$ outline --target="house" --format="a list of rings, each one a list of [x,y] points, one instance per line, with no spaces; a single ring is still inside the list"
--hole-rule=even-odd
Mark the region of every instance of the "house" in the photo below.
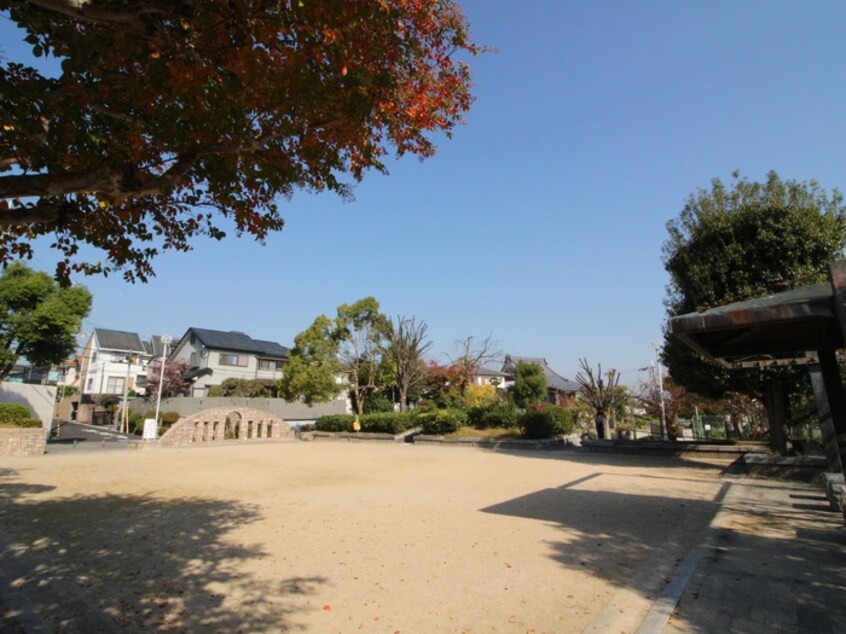
[[[509,378],[508,374],[499,370],[482,367],[476,370],[474,374],[473,381],[476,385],[483,386],[491,385],[495,388],[503,387]]]
[[[191,395],[198,397],[207,396],[209,387],[220,385],[227,379],[231,378],[260,381],[270,386],[282,376],[282,370],[288,360],[289,349],[275,342],[255,339],[240,331],[222,331],[190,327],[174,347],[168,359],[187,363],[189,370],[188,377],[194,381]]]
[[[502,373],[506,375],[508,385],[513,384],[515,368],[518,362],[535,363],[541,366],[546,377],[549,401],[555,404],[563,404],[573,398],[578,392],[580,388],[579,384],[574,381],[564,378],[551,369],[545,358],[523,357],[512,355],[506,355],[502,368]]]
[[[137,333],[99,328],[95,328],[85,345],[82,356],[79,385],[81,393],[85,395],[105,394],[122,395],[126,391],[131,390],[138,394],[145,394],[148,365],[153,358],[162,354],[161,337],[155,336],[145,343]]]

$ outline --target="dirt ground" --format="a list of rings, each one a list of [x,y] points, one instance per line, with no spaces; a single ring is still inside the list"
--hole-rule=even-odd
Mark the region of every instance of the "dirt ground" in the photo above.
[[[188,449],[59,452],[36,458],[5,459],[0,468],[0,532],[25,562],[29,560],[42,578],[80,588],[88,604],[108,615],[122,631],[207,632],[527,632],[634,631],[677,565],[717,512],[722,465],[643,457],[588,454],[577,451],[513,452],[390,443],[319,441]],[[63,615],[55,612],[48,617],[57,625]]]

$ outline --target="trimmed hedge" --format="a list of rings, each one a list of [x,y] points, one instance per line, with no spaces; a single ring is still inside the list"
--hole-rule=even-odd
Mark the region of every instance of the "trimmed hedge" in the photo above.
[[[415,417],[409,413],[384,412],[380,413],[366,414],[359,417],[360,427],[360,432],[375,433],[400,434],[418,424]],[[329,415],[318,418],[313,428],[318,431],[333,432],[353,432],[354,415]]]
[[[416,416],[416,422],[422,426],[423,433],[433,435],[443,435],[456,432],[468,423],[468,412],[458,409],[442,409],[431,412],[424,412]]]
[[[33,418],[25,418],[14,422],[13,424],[21,428],[39,428],[43,426],[43,422],[39,419]]]
[[[409,413],[385,412],[366,414],[360,417],[361,432],[400,434],[415,426],[416,422],[414,417]]]
[[[315,430],[329,432],[353,432],[353,422],[355,418],[353,415],[340,414],[338,415],[329,415],[318,418],[315,423]]]
[[[478,429],[501,428],[513,428],[517,427],[519,420],[519,412],[516,406],[512,402],[507,404],[497,405],[486,407],[471,408],[468,412],[468,423]]]
[[[549,438],[559,433],[555,420],[551,414],[546,411],[536,410],[531,410],[524,413],[520,419],[520,426],[522,435],[531,439],[536,439]]]
[[[26,420],[32,418],[32,414],[27,406],[21,404],[7,403],[0,403],[0,424],[13,424],[17,425],[20,421]]]

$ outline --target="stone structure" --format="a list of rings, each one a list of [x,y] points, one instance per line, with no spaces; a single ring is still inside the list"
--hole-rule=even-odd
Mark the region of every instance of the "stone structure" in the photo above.
[[[230,406],[210,409],[177,421],[157,442],[163,445],[174,446],[183,446],[198,443],[286,441],[296,440],[295,430],[280,418],[270,413],[251,408]]]
[[[0,429],[0,456],[39,456],[45,454],[46,440],[46,431],[42,428],[32,428],[10,429]]]

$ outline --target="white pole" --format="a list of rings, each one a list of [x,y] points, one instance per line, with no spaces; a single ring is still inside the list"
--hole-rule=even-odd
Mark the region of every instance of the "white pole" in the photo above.
[[[158,425],[164,374],[169,345],[172,339],[169,335],[163,335],[161,339],[163,346],[160,377],[158,386],[156,406],[154,419],[155,423],[154,426],[155,434],[154,438],[158,438]]]
[[[660,359],[658,354],[660,347],[660,342],[656,341],[652,343],[655,349],[656,359],[656,363],[658,374],[661,411],[661,440],[668,440],[667,432],[665,404],[662,373]]]

